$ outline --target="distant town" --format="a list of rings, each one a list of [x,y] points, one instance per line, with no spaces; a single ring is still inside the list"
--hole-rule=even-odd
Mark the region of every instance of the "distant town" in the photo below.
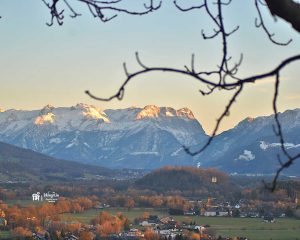
[[[212,239],[271,239],[275,229],[281,240],[299,234],[300,228],[300,209],[299,198],[300,182],[296,179],[288,179],[279,181],[275,192],[271,193],[261,182],[257,177],[241,176],[229,176],[216,170],[187,167],[164,167],[137,178],[115,179],[92,179],[84,181],[78,180],[68,182],[38,183],[34,186],[30,183],[1,183],[0,192],[0,239],[7,239],[67,240],[130,239],[161,240],[178,239],[197,240]],[[284,235],[287,229],[291,235]]]

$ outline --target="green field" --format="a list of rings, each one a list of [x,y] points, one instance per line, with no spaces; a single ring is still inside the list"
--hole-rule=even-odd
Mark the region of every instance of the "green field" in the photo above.
[[[191,217],[192,220],[199,224],[204,225],[208,224],[216,231],[217,235],[225,236],[229,237],[232,236],[243,236],[248,238],[252,240],[293,240],[300,239],[300,220],[293,219],[287,218],[277,219],[275,223],[263,223],[262,219],[250,218],[244,218],[210,217]],[[182,220],[183,217],[177,217],[178,220]]]
[[[216,235],[227,236],[227,237],[240,236],[248,237],[248,239],[253,240],[296,240],[296,239],[300,240],[300,220],[287,218],[277,219],[275,223],[263,223],[261,219],[249,218],[233,218],[221,217],[183,216],[175,216],[174,219],[181,221],[185,220],[188,221],[194,221],[198,224],[203,225],[209,224],[216,232]],[[121,208],[112,208],[104,210],[114,214],[121,212],[131,220],[141,215],[145,212],[149,212],[151,214],[162,216],[168,216],[167,212],[163,211],[159,211],[152,209],[136,208],[128,211],[127,209]],[[92,218],[98,215],[101,210],[92,209],[79,214],[65,214],[61,217],[67,221],[79,221],[83,223],[89,223]]]
[[[11,237],[11,235],[10,231],[1,231],[0,229],[0,239],[3,239]]]
[[[27,200],[22,199],[24,200],[6,200],[5,203],[9,205],[7,206],[11,206],[10,207],[14,205],[26,206],[31,205],[38,205],[43,203],[44,202],[39,202],[35,201],[35,202],[30,199],[25,199]]]

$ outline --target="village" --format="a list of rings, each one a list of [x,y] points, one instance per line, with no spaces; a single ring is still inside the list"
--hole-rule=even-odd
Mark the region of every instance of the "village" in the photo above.
[[[10,183],[4,188],[0,188],[0,197],[4,200],[0,201],[0,239],[70,240],[135,239],[148,240],[183,239],[187,240],[258,239],[260,235],[264,236],[273,234],[275,229],[287,229],[293,234],[298,234],[299,225],[300,207],[298,198],[299,193],[295,182],[289,182],[284,184],[272,194],[262,187],[248,187],[248,183],[242,188],[227,183],[226,178],[218,184],[218,179],[222,179],[222,175],[216,177],[216,172],[207,169],[203,174],[201,169],[175,169],[170,167],[147,177],[140,182],[108,181],[92,181],[75,185],[71,184],[57,184],[50,187],[42,184],[39,188],[25,189],[22,185],[12,188]],[[172,186],[162,185],[174,170],[180,172],[179,176],[184,176],[186,170],[189,177],[187,182],[185,177],[179,180],[184,184],[175,190]],[[189,180],[193,173],[200,171],[207,181],[194,182]],[[93,195],[88,194],[92,191]]]
[[[125,240],[139,240],[143,239],[148,240],[168,240],[173,239],[178,240],[182,239],[201,240],[224,239],[228,240],[232,239],[237,240],[247,240],[247,237],[223,238],[220,236],[216,238],[210,235],[209,226],[210,225],[200,226],[193,222],[188,223],[186,222],[180,222],[176,221],[173,217],[166,217],[160,218],[155,215],[150,215],[145,219],[135,219],[136,228],[131,228],[122,231],[118,233],[111,233],[101,237],[97,231],[97,226],[88,224],[82,225],[77,234],[71,232],[67,232],[62,234],[60,239],[69,240],[94,239],[101,239],[116,240],[120,239]],[[47,231],[36,233],[32,233],[32,238],[38,240],[47,240],[52,239]]]
[[[100,203],[94,199],[93,201],[87,198],[84,198],[73,201],[64,200],[57,202],[54,206],[47,203],[37,207],[45,216],[31,214],[27,212],[29,209],[33,210],[33,206],[19,209],[14,206],[14,212],[4,202],[0,205],[0,229],[5,230],[12,229],[12,235],[16,237],[21,236],[27,239],[45,240],[56,239],[71,240],[114,239],[143,239],[147,240],[156,239],[190,239],[194,240],[219,239],[236,239],[245,240],[249,238],[242,236],[237,236],[234,238],[223,238],[215,233],[209,224],[204,223],[208,219],[220,218],[224,220],[234,218],[260,218],[261,224],[268,223],[274,223],[276,220],[275,216],[279,218],[285,218],[286,214],[280,211],[274,212],[261,212],[251,206],[251,202],[243,199],[233,205],[228,202],[219,202],[217,199],[209,198],[205,200],[192,200],[188,201],[189,206],[194,206],[185,210],[177,208],[169,208],[162,212],[161,216],[153,215],[149,212],[144,212],[130,221],[125,215],[136,210],[135,208],[123,208],[124,213],[119,212],[115,216],[109,213],[115,209],[108,204]],[[56,213],[63,212],[76,212],[73,205],[79,205],[82,211],[93,210],[98,212],[98,216],[92,219],[87,225],[74,220],[66,220],[60,219],[60,215],[54,214],[51,210],[55,209]],[[21,211],[24,210],[24,214],[18,217],[17,209]],[[62,206],[67,209],[60,209]],[[66,203],[70,205],[68,209]],[[36,193],[33,197],[37,198]]]

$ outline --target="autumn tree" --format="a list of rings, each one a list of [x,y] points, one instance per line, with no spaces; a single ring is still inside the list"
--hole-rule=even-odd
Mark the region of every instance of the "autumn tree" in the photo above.
[[[202,37],[206,40],[219,39],[222,50],[216,68],[212,70],[202,69],[201,66],[196,66],[196,56],[192,54],[190,63],[181,68],[147,66],[141,59],[138,53],[136,53],[136,60],[141,70],[133,72],[129,72],[124,62],[125,79],[115,94],[109,97],[99,97],[88,91],[85,92],[91,97],[97,100],[104,101],[109,101],[113,99],[122,99],[127,85],[134,79],[152,72],[163,72],[176,73],[182,76],[189,77],[199,82],[201,85],[200,93],[204,96],[210,95],[219,91],[231,93],[231,98],[224,107],[224,110],[217,119],[215,126],[209,139],[201,146],[196,150],[192,150],[187,146],[183,146],[184,150],[189,154],[194,156],[201,153],[210,145],[217,133],[224,119],[229,115],[233,105],[243,93],[246,86],[272,78],[274,82],[272,106],[275,120],[274,133],[279,139],[281,150],[285,159],[278,159],[279,166],[270,189],[274,190],[279,176],[282,171],[292,165],[300,156],[300,152],[292,155],[288,150],[285,144],[285,138],[278,115],[278,109],[277,104],[282,73],[286,66],[300,60],[299,53],[284,59],[278,60],[278,64],[268,71],[261,73],[254,72],[249,76],[243,76],[239,74],[239,69],[243,62],[243,53],[239,59],[233,59],[229,51],[228,44],[231,36],[239,31],[238,21],[236,26],[230,29],[226,21],[228,17],[223,9],[231,7],[232,0],[219,0],[213,1],[203,0],[196,3],[186,4],[186,1],[173,0],[173,4],[179,11],[184,12],[197,11],[207,16],[211,22],[211,28],[209,33],[202,30]],[[160,9],[163,4],[163,0],[150,0],[138,1],[143,4],[137,10],[133,10],[124,6],[124,0],[110,0],[106,1],[90,0],[42,0],[50,14],[50,19],[47,25],[51,26],[56,23],[59,25],[63,25],[66,14],[69,14],[72,19],[81,16],[79,4],[86,6],[93,17],[103,22],[107,22],[114,19],[120,14],[126,14],[139,16],[149,14]],[[291,43],[293,39],[289,39],[282,41],[278,40],[277,36],[271,32],[265,22],[265,17],[262,12],[262,8],[267,8],[272,16],[278,18],[282,19],[291,25],[296,32],[300,32],[300,5],[298,1],[294,0],[254,0],[253,3],[256,10],[256,14],[255,25],[258,29],[263,31],[271,43],[281,46],[285,46]]]
[[[16,237],[20,237],[24,238],[26,237],[30,237],[32,236],[32,232],[29,229],[21,227],[17,227],[13,229],[12,234],[12,235]]]
[[[152,230],[150,229],[146,229],[145,234],[144,232],[144,236],[145,240],[158,240],[160,239],[159,235]]]
[[[95,225],[97,228],[97,234],[102,237],[106,237],[107,235],[112,234],[120,233],[124,228],[128,228],[130,223],[129,222],[129,221],[125,216],[120,213],[119,213],[115,216],[110,215],[108,212],[103,211],[97,216],[91,220],[91,224]]]
[[[150,213],[148,212],[144,212],[141,217],[141,218],[145,220],[148,219],[149,219]]]
[[[92,233],[87,231],[82,231],[81,233],[80,231],[79,239],[82,240],[93,240],[94,238],[94,237]]]
[[[134,200],[130,198],[131,199],[127,199],[125,205],[125,207],[129,210],[135,206],[135,204]]]
[[[82,224],[78,222],[73,222],[75,223],[69,223],[65,225],[64,226],[64,232],[70,232],[74,234],[78,234],[80,231]]]
[[[190,237],[191,240],[200,240],[200,234],[196,233],[192,233]]]

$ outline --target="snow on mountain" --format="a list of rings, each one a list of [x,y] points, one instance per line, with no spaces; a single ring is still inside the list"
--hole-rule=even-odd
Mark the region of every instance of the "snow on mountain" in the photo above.
[[[48,105],[39,110],[27,111],[13,109],[0,112],[0,141],[26,148],[61,159],[67,159],[92,164],[115,168],[140,168],[149,169],[169,165],[187,165],[218,168],[229,173],[252,174],[269,174],[274,172],[279,166],[277,158],[278,153],[284,161],[284,157],[280,150],[280,143],[273,130],[274,116],[266,116],[254,118],[246,118],[235,127],[218,135],[203,153],[194,157],[186,154],[181,145],[189,146],[196,150],[204,144],[208,137],[205,133],[200,124],[195,118],[191,110],[184,108],[176,110],[170,107],[158,107],[154,105],[149,105],[142,108],[134,107],[123,109],[109,109],[103,110],[94,106],[85,104],[78,104],[71,107],[55,107]],[[286,141],[285,148],[292,154],[299,152],[300,148],[300,109],[286,111],[278,115]],[[285,173],[299,176],[300,168],[300,160]]]
[[[48,105],[40,110],[27,111],[19,110],[8,110],[0,113],[0,140],[12,144],[63,159],[69,159],[87,163],[113,167],[142,168],[152,168],[169,164],[192,165],[195,159],[181,151],[183,145],[195,145],[204,141],[207,137],[199,122],[195,119],[191,110],[185,108],[177,110],[167,107],[159,107],[152,105],[141,108],[113,109],[102,110],[94,106],[81,103],[71,107],[55,107]]]
[[[160,108],[154,105],[147,105],[149,106],[145,106],[138,114],[137,113],[136,120],[139,120],[147,118],[169,117],[179,117],[192,120],[195,120],[195,118],[191,110],[187,108],[182,108],[178,110],[176,110],[170,107],[166,107]]]
[[[260,144],[260,148],[264,150],[267,150],[269,148],[275,148],[275,147],[279,148],[281,147],[281,143],[267,143],[263,141],[261,141]],[[286,149],[296,148],[300,148],[300,144],[286,143],[283,144]]]
[[[36,118],[34,123],[37,125],[42,125],[48,122],[49,123],[54,123],[54,119],[55,115],[53,113],[49,112],[49,113],[39,116]]]
[[[200,157],[201,166],[216,167],[224,171],[232,173],[254,173],[269,174],[274,172],[279,166],[277,155],[279,155],[284,162],[285,158],[282,154],[281,147],[278,137],[274,134],[273,126],[275,126],[274,116],[272,115],[268,116],[253,118],[247,118],[242,121],[235,127],[217,136],[209,147]],[[284,136],[286,142],[285,145],[286,149],[292,154],[299,152],[300,148],[300,109],[293,110],[288,110],[282,113],[279,113],[279,119],[281,123]],[[299,175],[300,163],[295,163],[291,168],[286,171],[287,174],[294,174]]]
[[[160,113],[160,108],[154,105],[149,105],[145,107],[144,108],[144,109],[140,111],[137,115],[135,119],[138,120],[144,119],[147,118],[155,118],[159,117]]]

